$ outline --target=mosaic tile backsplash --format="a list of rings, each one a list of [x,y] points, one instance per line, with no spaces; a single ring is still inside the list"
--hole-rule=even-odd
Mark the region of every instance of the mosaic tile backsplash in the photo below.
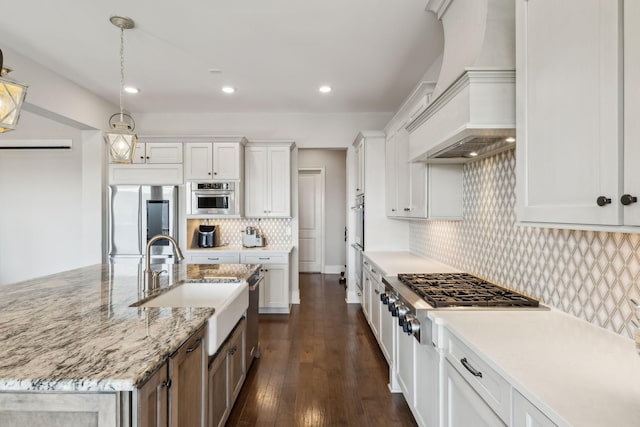
[[[513,150],[492,157],[467,164],[464,168],[464,221],[412,221],[410,228],[410,249],[414,254],[431,257],[494,282],[538,298],[544,303],[627,337],[633,337],[631,319],[635,316],[629,298],[640,300],[640,234],[632,234],[535,228],[516,225],[515,170],[515,154]]]
[[[212,219],[208,220],[192,219],[188,220],[187,231],[188,239],[192,238],[196,229],[201,223],[204,224],[220,225],[221,235],[220,240],[222,244],[226,243],[231,246],[238,246],[242,245],[242,239],[241,234],[247,226],[252,226],[260,229],[266,240],[267,245],[291,245],[292,241],[291,218],[281,218],[275,219],[271,218],[251,219],[240,218],[242,219]]]

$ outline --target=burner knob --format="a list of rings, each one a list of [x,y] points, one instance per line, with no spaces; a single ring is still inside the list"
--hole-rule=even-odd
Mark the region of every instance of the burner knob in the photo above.
[[[380,294],[380,299],[383,304],[388,304],[389,300],[389,297],[387,292],[384,292]]]
[[[393,302],[389,304],[389,310],[390,310],[393,317],[397,317],[398,315],[398,307],[399,303],[395,302]]]
[[[410,335],[415,333],[419,331],[419,326],[420,326],[419,322],[414,315],[410,314],[408,314],[405,319],[403,326],[403,331],[408,334]]]
[[[397,307],[398,317],[399,326],[401,326],[402,327],[405,321],[405,318],[409,312],[408,308],[404,303],[400,303]]]
[[[392,308],[397,299],[394,295],[387,295],[387,299],[388,309],[391,313],[393,311]]]

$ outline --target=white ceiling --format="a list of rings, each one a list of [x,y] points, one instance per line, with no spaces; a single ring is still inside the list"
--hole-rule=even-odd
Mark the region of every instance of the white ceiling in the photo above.
[[[114,103],[118,103],[119,81],[119,30],[108,21],[111,15],[129,16],[136,21],[136,28],[125,31],[125,72],[127,82],[142,89],[139,95],[126,95],[124,107],[134,113],[209,112],[292,112],[305,113],[394,112],[434,60],[441,54],[443,45],[442,27],[432,14],[424,10],[426,0],[226,0],[119,0],[103,1],[71,0],[21,0],[10,3],[10,13],[0,14],[0,47],[9,47],[41,63]],[[220,88],[226,84],[236,87],[238,92],[231,96],[221,93]],[[335,90],[329,95],[318,94],[320,84],[330,84]],[[209,73],[212,68],[223,70],[220,74]],[[5,65],[11,66],[11,58],[5,56]]]

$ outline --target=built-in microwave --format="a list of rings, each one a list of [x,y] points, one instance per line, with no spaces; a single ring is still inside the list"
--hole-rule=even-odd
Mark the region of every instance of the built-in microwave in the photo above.
[[[187,214],[194,215],[208,215],[231,216],[237,216],[241,214],[240,209],[240,199],[235,182],[187,182],[187,192],[189,199],[187,205]]]

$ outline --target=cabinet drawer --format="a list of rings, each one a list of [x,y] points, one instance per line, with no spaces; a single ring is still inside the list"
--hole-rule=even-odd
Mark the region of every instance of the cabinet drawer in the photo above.
[[[241,263],[250,264],[288,264],[288,255],[275,255],[253,254],[241,254]]]
[[[193,264],[236,264],[240,263],[240,257],[238,253],[234,253],[230,254],[224,254],[190,255],[188,263]]]
[[[446,358],[450,363],[504,422],[508,423],[510,419],[511,403],[511,393],[512,389],[509,383],[486,363],[474,352],[464,344],[447,329],[445,333]]]

